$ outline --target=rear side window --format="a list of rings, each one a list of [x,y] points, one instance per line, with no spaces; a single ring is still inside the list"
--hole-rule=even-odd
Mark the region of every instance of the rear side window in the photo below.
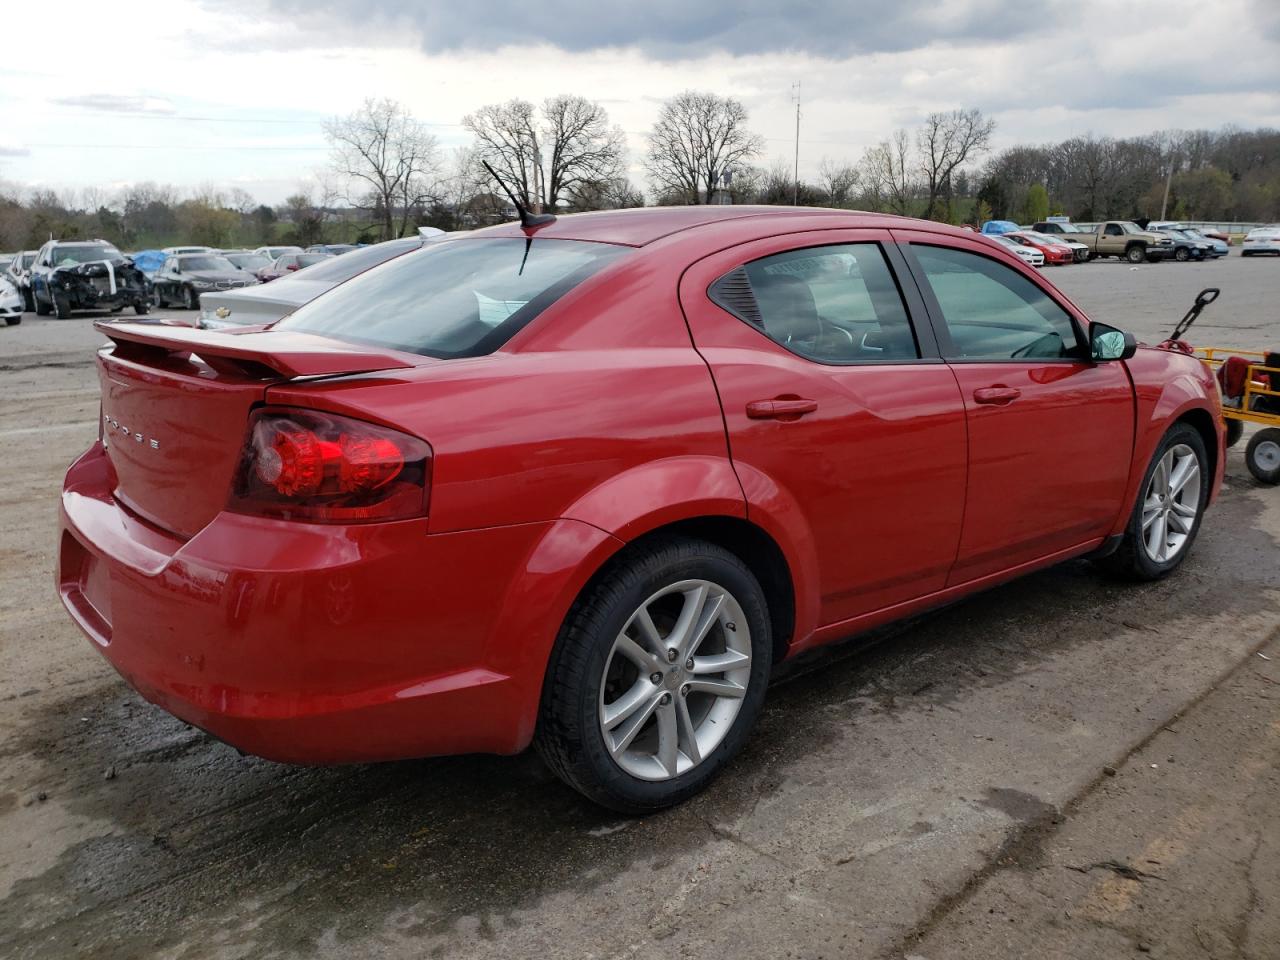
[[[984,256],[952,248],[912,245],[912,250],[925,275],[940,308],[952,345],[947,354],[950,358],[995,360],[1075,358],[1081,356],[1074,323],[1068,313],[1032,282],[1012,268]]]
[[[747,263],[713,282],[708,292],[712,301],[760,330],[771,339],[792,352],[818,362],[840,364],[881,361],[907,361],[919,358],[918,347],[898,288],[878,243],[857,243],[792,250]]]
[[[441,358],[477,356],[495,351],[522,327],[572,288],[627,253],[630,248],[609,244],[547,239],[494,238],[435,242],[360,275],[300,308],[277,324],[276,328],[312,333],[346,341],[384,347]]]

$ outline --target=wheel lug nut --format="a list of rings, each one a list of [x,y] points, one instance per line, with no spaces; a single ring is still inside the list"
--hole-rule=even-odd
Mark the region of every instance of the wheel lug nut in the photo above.
[[[660,704],[664,706],[670,704],[671,700],[671,695],[668,693],[664,693],[660,700]]]
[[[687,697],[690,691],[690,687],[687,683],[681,687],[680,692],[683,697]]]
[[[685,669],[690,670],[694,669],[694,662],[693,658],[689,658],[685,663]]]
[[[674,662],[678,657],[678,651],[673,648],[667,650],[667,660],[670,662]]]
[[[660,672],[656,672],[651,675],[650,680],[654,685],[658,685],[662,683],[663,676]]]
[[[732,632],[736,632],[737,628],[735,622],[729,621],[724,624],[725,628]]]

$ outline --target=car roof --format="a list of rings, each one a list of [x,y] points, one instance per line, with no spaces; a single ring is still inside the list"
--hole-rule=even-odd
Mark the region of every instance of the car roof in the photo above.
[[[538,237],[606,242],[631,246],[643,246],[673,234],[705,226],[750,218],[790,219],[843,218],[849,228],[924,228],[968,236],[966,231],[933,222],[889,215],[828,208],[737,205],[706,205],[700,206],[640,208],[564,215],[552,223],[537,228],[534,234]],[[515,222],[475,230],[466,237],[524,237],[529,235]]]

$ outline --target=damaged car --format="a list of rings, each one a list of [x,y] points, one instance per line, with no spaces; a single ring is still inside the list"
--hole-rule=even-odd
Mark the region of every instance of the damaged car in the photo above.
[[[103,240],[83,241],[51,241],[40,247],[30,271],[30,288],[35,312],[43,317],[52,314],[63,320],[76,310],[107,310],[116,313],[131,305],[139,316],[149,312],[149,299],[144,274],[113,245]]]

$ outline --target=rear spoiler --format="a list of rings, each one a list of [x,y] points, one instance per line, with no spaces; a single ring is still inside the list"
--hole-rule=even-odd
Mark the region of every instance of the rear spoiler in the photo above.
[[[241,331],[215,331],[159,323],[98,321],[93,325],[115,344],[115,353],[123,359],[147,360],[170,356],[185,358],[193,354],[219,372],[267,378],[293,378],[363,373],[383,370],[412,368],[416,365],[412,358],[393,350],[351,344],[306,333],[251,328]]]

